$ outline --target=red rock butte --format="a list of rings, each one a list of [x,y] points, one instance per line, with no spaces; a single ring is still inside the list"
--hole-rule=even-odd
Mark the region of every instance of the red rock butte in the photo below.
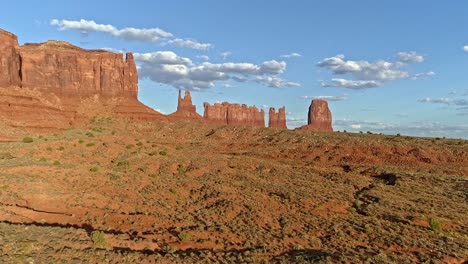
[[[263,109],[261,110],[254,106],[248,106],[244,104],[232,104],[227,102],[219,103],[215,103],[213,106],[206,102],[205,101],[204,106],[204,118],[208,123],[229,125],[242,126],[265,127],[265,123],[264,118],[265,114]]]
[[[177,111],[169,115],[170,119],[173,120],[184,120],[184,119],[201,121],[204,118],[196,112],[196,106],[192,104],[192,99],[190,93],[191,92],[187,90],[185,91],[185,95],[182,99],[181,90],[179,90],[178,99]]]
[[[166,117],[141,103],[137,100],[138,90],[138,75],[132,53],[127,53],[124,61],[123,55],[101,50],[85,50],[63,41],[48,41],[44,43],[19,46],[16,35],[0,29],[0,118],[9,125],[41,129],[63,129],[84,121],[94,114],[113,114],[137,120],[165,120]]]
[[[308,117],[308,124],[299,128],[302,129],[316,131],[322,131],[331,132],[333,131],[332,124],[332,115],[330,110],[329,110],[327,101],[323,100],[319,100],[315,99],[317,100],[312,100],[311,104],[309,108]]]
[[[275,128],[281,128],[285,129],[287,128],[286,121],[286,117],[285,106],[284,106],[280,108],[276,114],[275,108],[271,107],[269,110],[269,123],[268,127]]]

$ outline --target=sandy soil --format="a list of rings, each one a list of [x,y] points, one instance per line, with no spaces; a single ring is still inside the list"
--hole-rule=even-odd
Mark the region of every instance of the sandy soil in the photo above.
[[[13,133],[0,125],[0,262],[5,263],[208,263],[212,262],[233,263],[338,263],[464,263],[468,251],[468,140],[421,138],[364,134],[334,133],[204,125],[193,123],[141,123],[101,117],[83,127],[50,134],[35,134],[17,130]],[[32,143],[23,142],[24,137],[31,137]]]

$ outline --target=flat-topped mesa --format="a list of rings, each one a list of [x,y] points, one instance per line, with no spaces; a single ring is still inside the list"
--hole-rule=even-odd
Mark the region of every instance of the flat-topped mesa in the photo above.
[[[323,100],[315,99],[317,100],[312,100],[311,104],[309,108],[308,117],[308,125],[300,127],[300,129],[331,132],[333,131],[332,124],[332,115],[330,110],[329,110],[327,101]]]
[[[204,102],[204,119],[209,123],[230,125],[239,126],[265,127],[265,123],[264,118],[265,114],[263,109],[261,110],[254,106],[248,106],[244,104],[232,104],[227,102],[219,103],[215,103],[214,105]]]
[[[185,91],[185,95],[186,96],[182,97],[181,90],[179,90],[178,99],[177,111],[169,115],[169,116],[174,118],[178,120],[181,119],[197,119],[201,120],[203,118],[196,111],[196,106],[192,104],[192,100],[189,89]]]
[[[85,50],[74,46],[66,42],[56,41],[49,41],[41,44],[26,44],[19,49],[21,64],[21,86],[25,88],[32,88],[47,92],[51,92],[59,96],[86,97],[97,94],[104,97],[124,97],[136,99],[138,91],[138,77],[135,64],[132,53],[127,53],[124,61],[122,55],[105,51],[97,50]]]
[[[125,61],[121,54],[100,50],[86,50],[63,41],[57,41],[51,40],[43,43],[33,44],[18,45],[17,37],[13,34],[0,29],[0,87],[7,87],[11,86],[34,89],[43,92],[51,92],[59,96],[88,97],[96,94],[106,97],[124,97],[136,99],[138,91],[138,77],[136,67],[132,53],[127,53]]]
[[[284,106],[280,108],[279,107],[278,113],[276,113],[275,108],[271,107],[270,109],[269,107],[269,122],[268,127],[275,128],[283,128],[283,129],[287,128],[286,121],[286,117],[285,106]]]
[[[113,114],[127,118],[146,121],[166,119],[164,116],[139,102],[137,98],[138,92],[138,76],[134,59],[132,53],[127,53],[124,61],[123,55],[101,50],[88,50],[77,47],[67,42],[51,40],[43,43],[19,46],[17,38],[14,34],[0,29],[0,120],[11,125],[34,128],[41,127],[45,129],[52,128],[64,129],[82,122],[92,116],[102,114]]]

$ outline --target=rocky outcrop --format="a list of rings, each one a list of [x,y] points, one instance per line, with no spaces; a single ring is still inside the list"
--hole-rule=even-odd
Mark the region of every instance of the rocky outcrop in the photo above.
[[[268,127],[275,128],[287,128],[286,121],[286,117],[285,106],[284,106],[280,108],[279,107],[278,113],[276,113],[275,108],[271,107],[270,109],[269,107],[269,122]]]
[[[191,92],[187,90],[185,91],[185,95],[186,96],[182,97],[181,92],[181,90],[179,90],[177,111],[169,115],[170,118],[176,120],[181,120],[186,119],[190,120],[193,119],[198,120],[202,120],[202,116],[197,113],[196,110],[196,106],[192,104],[192,99],[190,93]]]
[[[101,50],[86,50],[61,41],[49,41],[39,44],[27,44],[19,46],[16,36],[0,29],[0,119],[5,122],[16,126],[50,128],[62,129],[83,121],[88,116],[96,114],[112,114],[139,120],[165,120],[164,116],[139,102],[137,98],[138,92],[138,76],[132,53],[127,53],[124,60],[123,55]]]
[[[227,102],[219,103],[215,103],[214,105],[204,102],[204,118],[208,123],[231,125],[242,126],[265,127],[265,123],[264,118],[265,114],[263,110],[260,110],[254,106],[248,106],[244,104],[232,104]]]
[[[19,86],[20,84],[20,66],[19,47],[18,42],[16,36],[8,32],[4,31],[0,29],[0,87]]]
[[[333,131],[332,124],[332,115],[330,110],[329,110],[327,101],[323,100],[312,100],[311,104],[309,108],[308,117],[308,125],[300,127],[300,129],[310,130],[317,131],[326,131],[331,132]]]

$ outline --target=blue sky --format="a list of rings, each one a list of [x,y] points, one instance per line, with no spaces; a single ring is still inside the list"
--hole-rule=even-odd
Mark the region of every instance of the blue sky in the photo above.
[[[212,0],[190,1],[43,1],[11,1],[0,17],[0,27],[17,35],[21,44],[28,42],[41,42],[51,39],[64,40],[88,49],[105,48],[116,51],[131,51],[135,53],[140,75],[140,101],[165,113],[175,112],[178,88],[185,87],[193,90],[192,97],[199,113],[203,115],[202,102],[230,101],[265,107],[286,106],[289,129],[305,124],[310,100],[316,98],[327,98],[333,114],[334,130],[365,131],[422,136],[468,138],[468,5],[467,1],[344,1],[268,1],[264,0],[242,1],[216,1]]]

